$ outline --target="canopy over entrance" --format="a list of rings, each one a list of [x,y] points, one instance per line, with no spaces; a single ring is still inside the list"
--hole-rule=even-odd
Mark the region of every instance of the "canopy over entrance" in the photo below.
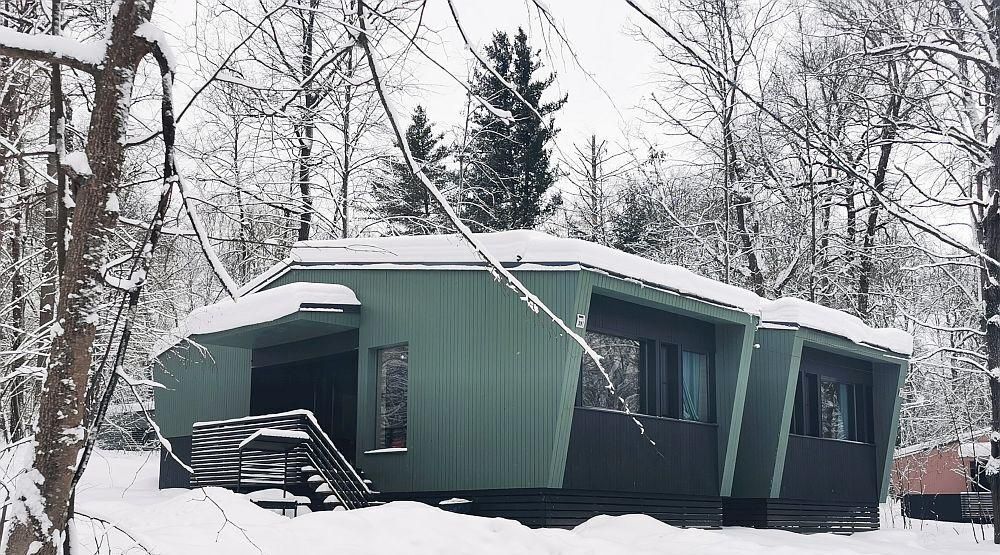
[[[259,348],[309,339],[356,329],[360,326],[360,302],[350,288],[337,284],[313,283],[292,283],[248,295],[235,300],[226,300],[197,309],[190,314],[156,353],[162,352],[183,339],[195,335],[198,343],[247,348]]]

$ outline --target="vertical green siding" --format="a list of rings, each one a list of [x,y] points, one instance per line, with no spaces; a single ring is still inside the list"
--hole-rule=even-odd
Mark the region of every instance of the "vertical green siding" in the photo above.
[[[250,349],[207,345],[203,347],[183,343],[160,356],[154,368],[154,379],[165,387],[155,389],[156,419],[163,435],[167,437],[191,436],[191,425],[197,421],[206,421],[246,416],[249,411],[250,365]]]
[[[753,351],[743,422],[743,432],[740,438],[734,485],[732,495],[736,497],[775,497],[775,475],[780,476],[787,439],[788,422],[791,416],[791,404],[794,398],[795,381],[802,341],[796,341],[796,330],[758,329],[756,337],[758,347]]]
[[[899,394],[904,384],[908,368],[908,362],[896,363],[878,363],[874,365],[873,394],[875,405],[876,460],[879,465],[876,475],[879,487],[879,501],[884,501],[888,493],[893,454],[898,430],[901,398]]]
[[[881,495],[885,495],[898,416],[898,390],[905,375],[905,360],[880,350],[856,344],[845,339],[806,329],[785,330],[759,329],[757,335],[758,347],[753,355],[744,418],[745,425],[740,440],[733,496],[755,498],[780,496],[788,449],[791,417],[802,349],[806,346],[833,353],[873,361],[873,380],[875,435],[875,470]]]
[[[556,379],[560,381],[560,392],[557,402],[557,410],[550,461],[548,487],[558,488],[563,486],[574,413],[583,350],[575,341],[571,341],[564,354],[565,358]],[[576,327],[576,315],[589,313],[591,297],[591,283],[589,279],[584,279],[581,272],[575,272],[573,282],[574,303],[563,321],[579,334],[586,330]]]
[[[436,271],[418,270],[299,270],[282,277],[270,287],[298,281],[318,281],[343,284],[354,290],[362,304],[362,323],[359,334],[359,465],[371,476],[377,488],[386,491],[543,487],[550,483],[552,449],[570,343],[546,317],[535,314],[508,289],[481,270]],[[375,348],[402,343],[409,344],[408,452],[363,454],[374,447]],[[518,273],[525,284],[551,308],[568,320],[576,302],[576,272],[541,271]]]

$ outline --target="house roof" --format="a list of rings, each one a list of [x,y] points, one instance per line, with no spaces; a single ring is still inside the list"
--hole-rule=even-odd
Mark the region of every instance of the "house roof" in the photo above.
[[[990,433],[990,428],[982,428],[966,432],[938,437],[924,442],[895,449],[894,458],[898,458],[929,450],[935,448],[966,442],[974,441],[979,438]]]
[[[522,270],[567,269],[592,269],[668,290],[684,296],[728,307],[758,316],[764,326],[788,326],[808,328],[846,338],[858,344],[906,355],[912,354],[912,336],[903,330],[871,327],[853,315],[795,298],[767,300],[750,291],[701,276],[679,266],[664,264],[587,241],[557,237],[537,231],[517,230],[476,235],[484,248],[505,266]],[[335,268],[434,269],[478,268],[485,263],[466,242],[456,235],[429,235],[298,242],[293,246],[289,258],[246,285],[242,291],[249,292],[259,289],[291,267]]]
[[[361,304],[353,290],[343,285],[335,284],[302,282],[289,284],[243,296],[236,300],[228,299],[196,309],[189,314],[178,327],[166,334],[154,346],[150,355],[154,358],[182,340],[192,335],[205,335],[275,321],[303,310],[320,311],[350,307],[357,307]]]

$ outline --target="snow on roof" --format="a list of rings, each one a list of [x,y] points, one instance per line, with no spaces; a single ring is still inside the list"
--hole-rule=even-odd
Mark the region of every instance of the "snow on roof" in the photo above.
[[[152,358],[158,356],[181,340],[193,335],[200,335],[221,332],[241,327],[273,321],[298,312],[303,305],[339,307],[344,306],[361,306],[354,291],[343,285],[335,284],[299,282],[285,285],[239,297],[236,301],[228,299],[196,309],[189,314],[181,324],[158,341],[152,350]]]
[[[959,456],[963,458],[988,458],[991,454],[991,445],[989,441],[983,442],[962,443],[959,447]]]
[[[942,436],[918,444],[914,444],[903,447],[896,448],[894,454],[894,458],[898,458],[959,442],[966,442],[974,440],[987,435],[990,433],[990,428],[982,428],[966,432]]]
[[[798,299],[786,298],[770,301],[744,289],[707,278],[675,265],[664,264],[587,241],[557,237],[536,231],[516,230],[476,235],[484,247],[500,261],[521,269],[536,269],[547,267],[583,266],[670,290],[681,295],[733,308],[759,316],[763,324],[773,323],[805,327],[843,337],[857,343],[908,355],[912,354],[912,336],[903,330],[870,327],[856,317],[843,312]],[[482,261],[467,244],[456,235],[429,235],[299,242],[294,245],[287,261],[267,272],[247,287],[258,287],[289,265],[336,265],[394,267],[429,267],[483,265]]]
[[[856,343],[880,347],[900,354],[911,355],[913,346],[912,336],[903,330],[892,328],[873,328],[864,323],[860,318],[838,310],[795,298],[781,298],[773,301],[762,300],[761,309],[761,322],[780,324],[792,324],[833,334],[844,337]]]

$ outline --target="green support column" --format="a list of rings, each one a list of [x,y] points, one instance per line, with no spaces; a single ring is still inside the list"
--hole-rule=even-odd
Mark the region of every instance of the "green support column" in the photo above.
[[[737,457],[743,422],[751,364],[755,343],[756,320],[752,320],[745,325],[716,325],[716,385],[719,461],[720,495],[726,497],[731,495],[736,471]]]

